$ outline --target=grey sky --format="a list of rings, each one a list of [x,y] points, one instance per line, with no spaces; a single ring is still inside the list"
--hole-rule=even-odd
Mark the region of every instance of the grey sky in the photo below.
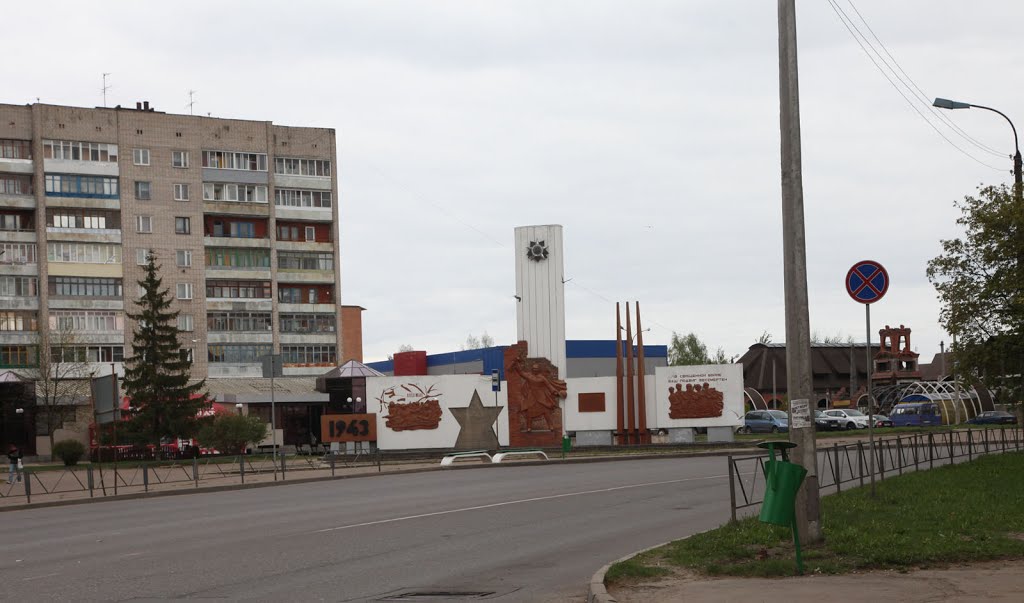
[[[667,343],[672,331],[696,331],[710,346],[741,354],[764,329],[783,341],[776,6],[770,1],[470,2],[53,2],[7,3],[4,20],[27,27],[5,28],[2,101],[99,106],[102,72],[112,72],[108,105],[150,100],[160,111],[187,113],[188,89],[196,89],[196,113],[338,129],[343,303],[363,305],[365,358],[382,359],[404,343],[436,353],[459,348],[468,334],[487,332],[502,344],[515,338],[513,226],[556,222],[565,226],[567,334],[570,339],[607,338],[614,334],[614,301],[641,300],[649,343]],[[826,2],[797,2],[811,329],[864,339],[863,307],[847,298],[842,279],[855,260],[874,258],[887,266],[893,283],[885,299],[872,308],[874,330],[886,323],[912,326],[914,347],[929,359],[942,338],[934,292],[924,275],[926,261],[939,252],[939,238],[956,235],[954,201],[984,183],[1010,182],[1010,159],[981,152],[933,119],[947,137],[996,170],[974,162],[939,137],[878,72]],[[972,2],[855,0],[855,6],[924,93],[993,106],[1024,123],[1019,73],[1024,57],[1015,27],[1024,17],[1024,4],[993,0]],[[945,113],[972,136],[1006,155],[1012,152],[1011,131],[998,115],[974,110]],[[855,19],[848,0],[837,1]]]

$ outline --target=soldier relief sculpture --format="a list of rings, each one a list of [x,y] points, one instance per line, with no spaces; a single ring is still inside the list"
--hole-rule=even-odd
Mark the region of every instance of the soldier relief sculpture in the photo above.
[[[555,445],[560,441],[562,433],[562,416],[559,402],[567,396],[566,383],[558,378],[557,368],[546,358],[527,358],[527,343],[520,342],[506,350],[506,377],[509,383],[510,433],[513,445]]]
[[[670,404],[669,415],[671,419],[683,419],[712,418],[721,416],[724,408],[724,394],[705,382],[703,385],[686,384],[684,391],[682,384],[676,384],[673,388],[669,386],[669,400]]]

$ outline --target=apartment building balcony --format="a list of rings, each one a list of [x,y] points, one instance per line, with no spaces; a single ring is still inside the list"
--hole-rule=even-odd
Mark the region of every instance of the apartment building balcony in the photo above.
[[[207,344],[240,344],[244,343],[269,344],[273,343],[273,333],[268,331],[262,332],[233,332],[222,331],[218,332],[207,332]]]
[[[35,231],[21,230],[17,230],[13,231],[9,230],[3,230],[1,236],[4,243],[36,243],[38,238]]]
[[[203,205],[203,211],[208,214],[253,216],[256,217],[267,218],[270,213],[268,202],[248,202],[226,201],[216,201],[204,200]]]
[[[63,262],[49,261],[47,271],[49,276],[101,277],[112,278],[123,278],[123,268],[121,263],[89,263]]]
[[[38,276],[39,272],[39,268],[38,263],[34,262],[28,263],[8,262],[2,261],[3,256],[0,256],[0,275],[34,276]]]
[[[262,248],[269,249],[271,245],[270,238],[246,238],[222,236],[204,236],[204,245],[214,247],[241,247]]]
[[[30,297],[26,296],[0,296],[0,310],[34,310],[38,311],[39,307],[39,298],[35,296]]]
[[[270,299],[245,299],[223,298],[206,298],[206,311],[255,311],[270,312],[273,308],[273,301]]]
[[[330,253],[334,251],[334,242],[295,241],[289,241],[277,240],[275,243],[275,248],[280,251],[302,251]]]
[[[296,207],[281,206],[275,206],[274,214],[277,219],[286,220],[310,221],[333,222],[333,208]]]
[[[98,344],[109,345],[126,345],[125,334],[123,331],[96,332],[81,331],[75,331],[74,340],[74,345],[94,345]],[[126,354],[130,353],[126,349]]]
[[[246,280],[271,280],[271,274],[270,268],[259,268],[261,269],[209,266],[208,264],[205,268],[206,271],[205,276],[212,279],[219,279],[224,278]]]
[[[277,308],[279,313],[333,313],[337,311],[337,306],[332,303],[278,303]]]
[[[64,196],[55,196],[47,195],[45,201],[46,207],[66,207],[71,208],[94,209],[120,210],[120,200],[117,198],[107,198]]]
[[[279,283],[321,283],[330,284],[335,282],[335,274],[333,270],[306,270],[284,269],[278,269],[277,274],[277,279]]]
[[[324,190],[328,191],[332,190],[332,178],[329,176],[310,176],[294,174],[280,174],[274,173],[274,183],[275,187],[284,188],[305,189]]]
[[[93,297],[79,297],[57,298],[51,296],[48,301],[48,309],[54,310],[124,310],[124,301],[119,299],[101,299]]]
[[[86,175],[107,176],[111,176],[115,177],[119,175],[119,168],[118,163],[114,162],[72,160],[62,159],[44,159],[43,164],[44,172],[53,173],[81,174]]]
[[[279,341],[282,345],[303,344],[337,344],[338,333],[330,331],[326,332],[296,333],[279,333]]]
[[[33,160],[29,159],[0,158],[0,172],[23,174],[34,174],[34,165]]]
[[[4,331],[2,337],[3,345],[38,345],[39,341],[39,336],[38,332],[32,331]]]
[[[0,193],[0,207],[7,209],[34,209],[38,206],[34,195],[30,195],[8,194]]]
[[[121,229],[99,229],[77,228],[64,228],[47,226],[46,231],[48,240],[118,244],[122,243],[122,233]]]

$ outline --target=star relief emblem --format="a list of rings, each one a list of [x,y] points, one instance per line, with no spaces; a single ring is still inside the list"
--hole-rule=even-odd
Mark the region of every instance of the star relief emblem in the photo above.
[[[548,258],[549,253],[544,239],[539,241],[531,241],[528,246],[527,251],[527,256],[530,260],[538,262]]]

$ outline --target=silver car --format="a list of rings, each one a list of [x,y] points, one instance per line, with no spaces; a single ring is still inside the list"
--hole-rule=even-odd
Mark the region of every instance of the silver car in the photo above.
[[[857,410],[851,409],[844,410],[839,409],[824,410],[825,415],[838,419],[844,429],[850,430],[855,428],[860,429],[866,429],[868,426],[868,416]]]

